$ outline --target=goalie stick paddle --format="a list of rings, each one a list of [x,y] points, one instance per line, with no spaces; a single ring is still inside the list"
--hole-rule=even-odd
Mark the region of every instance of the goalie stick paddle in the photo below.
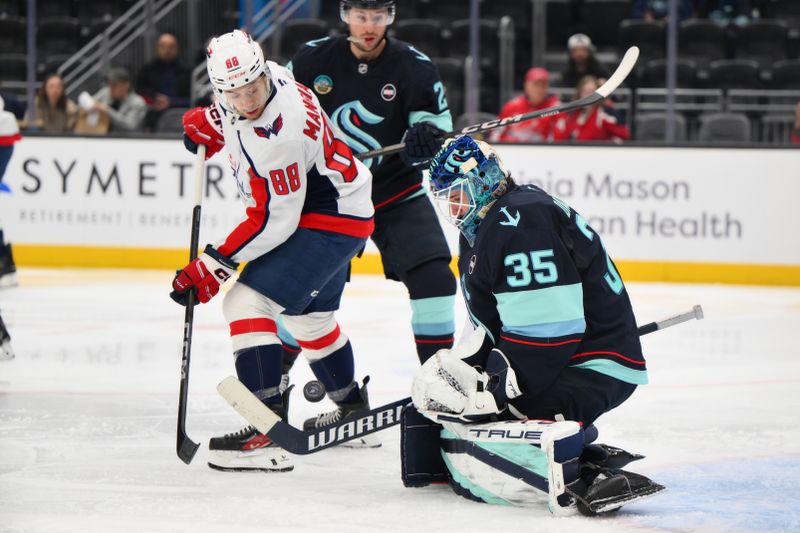
[[[300,455],[310,454],[399,424],[402,409],[413,401],[407,397],[365,412],[360,416],[332,424],[323,428],[309,431],[301,430],[284,421],[265,405],[234,376],[229,376],[219,383],[217,389],[221,396],[246,420],[258,430],[288,452]],[[701,306],[695,305],[692,310],[661,321],[653,322],[640,326],[637,330],[640,336],[644,335],[694,319],[701,320],[703,315]]]
[[[180,384],[178,410],[176,451],[179,458],[186,464],[190,464],[199,446],[186,434],[186,420],[188,397],[189,369],[196,290],[191,288],[187,298],[184,321]],[[193,208],[190,240],[189,261],[196,259],[199,242],[199,235],[201,216],[202,189],[205,165],[206,145],[199,144],[195,164],[195,185],[194,196],[195,204]]]
[[[455,131],[445,134],[445,138],[461,134],[473,134],[534,119],[563,113],[590,106],[602,101],[621,85],[630,73],[635,65],[639,55],[639,48],[633,45],[625,53],[620,63],[615,71],[604,84],[591,94],[583,98],[574,101],[562,103],[552,107],[515,115],[501,119],[496,119],[478,124],[466,126],[459,131]],[[357,154],[357,158],[363,161],[372,158],[389,155],[403,151],[405,147],[405,143],[400,143]]]

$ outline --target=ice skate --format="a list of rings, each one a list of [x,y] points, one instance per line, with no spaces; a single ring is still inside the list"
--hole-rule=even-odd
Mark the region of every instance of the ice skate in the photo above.
[[[210,439],[207,461],[209,466],[213,469],[224,471],[250,471],[273,472],[287,472],[293,470],[294,464],[289,454],[252,426],[248,426],[239,431]]]
[[[252,426],[248,426],[239,431],[210,439],[207,459],[209,467],[216,470],[231,471],[287,472],[293,470],[294,465],[290,455],[266,436],[258,431]],[[288,398],[291,391],[291,386],[283,394],[283,403],[269,405],[270,409],[286,421],[288,410]]]
[[[667,489],[663,486],[642,475],[622,470],[603,470],[599,472],[583,494],[578,494],[569,490],[570,494],[576,498],[578,511],[585,516],[593,516],[616,511],[623,505],[649,497]]]
[[[16,265],[13,260],[12,250],[10,243],[0,247],[0,288],[4,288],[13,287],[18,285]]]
[[[370,410],[367,390],[366,386],[369,381],[369,376],[366,376],[360,388],[358,400],[350,403],[342,402],[337,402],[337,408],[332,411],[320,414],[315,417],[307,419],[304,423],[303,427],[304,431],[311,431],[326,427],[326,426],[357,417],[363,413]],[[354,448],[373,448],[380,447],[381,443],[378,437],[374,434],[370,434],[341,444],[340,446]]]

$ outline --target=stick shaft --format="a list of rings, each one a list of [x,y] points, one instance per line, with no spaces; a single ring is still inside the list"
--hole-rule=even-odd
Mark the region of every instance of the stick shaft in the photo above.
[[[635,65],[639,54],[639,48],[634,46],[628,49],[616,70],[606,82],[592,94],[578,100],[567,102],[548,108],[515,115],[501,119],[495,119],[478,124],[468,125],[460,130],[447,133],[445,137],[451,137],[460,134],[472,134],[481,133],[493,129],[543,117],[571,111],[596,104],[610,95],[627,77]],[[355,156],[362,160],[389,155],[403,151],[405,147],[404,142],[360,153]]]
[[[188,293],[184,319],[180,382],[176,442],[176,452],[180,459],[187,464],[191,462],[198,448],[199,444],[190,439],[186,432],[186,420],[188,400],[189,371],[196,290],[192,289]],[[204,179],[206,146],[200,143],[195,162],[194,187],[194,205],[193,209],[190,239],[189,258],[190,262],[196,259],[198,250],[201,213],[202,192]]]

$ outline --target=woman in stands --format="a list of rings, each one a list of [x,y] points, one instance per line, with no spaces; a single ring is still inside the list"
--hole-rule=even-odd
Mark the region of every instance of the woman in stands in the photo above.
[[[49,133],[69,133],[73,131],[77,120],[78,112],[77,104],[66,97],[62,78],[55,72],[46,77],[36,96],[36,118],[35,125],[39,130]],[[30,118],[27,113],[22,124],[23,128],[31,127]]]

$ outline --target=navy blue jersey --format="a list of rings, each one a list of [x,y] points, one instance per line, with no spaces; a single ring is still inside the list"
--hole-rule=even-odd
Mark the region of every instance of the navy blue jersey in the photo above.
[[[355,153],[363,152],[402,142],[403,135],[410,125],[420,122],[429,122],[447,132],[452,131],[452,120],[437,68],[426,55],[405,42],[389,38],[382,54],[370,61],[362,61],[353,56],[346,36],[311,41],[302,47],[287,66],[293,71],[296,81],[312,89],[316,94],[323,108],[342,133],[345,141]],[[420,192],[422,173],[404,164],[398,154],[365,161],[374,176],[372,193],[374,205],[378,208]]]
[[[633,384],[647,383],[647,374],[634,316],[627,292],[614,264],[598,236],[580,215],[562,201],[532,185],[513,188],[495,202],[482,222],[472,247],[462,238],[459,268],[465,300],[473,323],[483,325],[495,346],[503,351],[515,370],[525,395],[536,395],[546,390],[566,366],[587,369]]]

